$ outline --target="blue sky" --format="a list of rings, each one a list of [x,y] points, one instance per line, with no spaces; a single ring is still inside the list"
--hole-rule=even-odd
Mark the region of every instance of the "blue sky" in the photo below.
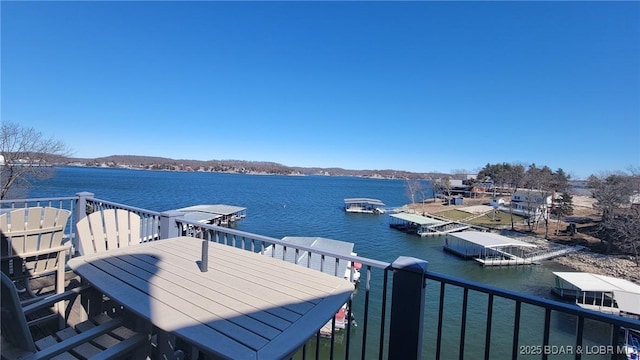
[[[151,2],[1,2],[1,118],[31,127],[65,142],[77,158],[129,154],[167,157],[176,159],[273,161],[290,166],[341,167],[351,169],[394,169],[418,172],[466,170],[474,172],[488,163],[509,162],[561,168],[576,178],[640,166],[640,2]]]

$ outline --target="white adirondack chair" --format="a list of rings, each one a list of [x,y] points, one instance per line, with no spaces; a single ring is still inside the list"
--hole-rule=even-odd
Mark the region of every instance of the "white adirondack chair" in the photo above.
[[[76,233],[78,237],[79,253],[82,255],[104,252],[113,249],[139,244],[141,241],[140,235],[141,229],[141,223],[140,216],[132,212],[121,209],[107,209],[94,212],[77,222],[76,227]]]
[[[32,279],[49,275],[55,275],[55,293],[59,294],[65,291],[65,268],[67,255],[71,246],[70,241],[63,244],[65,227],[71,211],[50,207],[30,207],[18,209],[0,215],[1,248],[0,265],[3,273],[16,283],[24,283],[24,288],[31,299],[24,299],[22,304],[28,304],[47,294],[41,293],[42,288],[34,291],[31,285]],[[63,312],[64,304],[60,303],[56,306],[58,313]],[[63,326],[62,320],[59,326]]]
[[[56,293],[64,292],[64,275],[66,260],[66,255],[70,248],[70,242],[64,243],[64,230],[71,211],[49,207],[31,207],[19,209],[0,215],[0,226],[2,251],[0,256],[2,271],[8,275],[13,281],[24,280],[26,290],[33,297],[37,297],[30,285],[30,279],[51,274],[56,274]]]

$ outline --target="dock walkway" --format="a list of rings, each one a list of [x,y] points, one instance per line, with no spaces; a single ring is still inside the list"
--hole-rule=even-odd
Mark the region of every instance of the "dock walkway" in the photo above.
[[[556,244],[556,245],[550,248],[537,253],[526,257],[528,259],[532,262],[537,262],[550,259],[570,253],[580,251],[586,248],[580,245],[568,246]]]
[[[472,229],[482,231],[486,231],[483,227],[459,221],[447,219],[430,214],[423,213],[423,215],[419,215],[414,213],[409,213],[402,212],[389,215],[400,222],[393,222],[389,225],[396,229],[416,234],[423,237],[443,235],[463,231],[468,229]]]
[[[471,228],[471,226],[460,222],[450,221],[445,223],[435,224],[425,228],[429,231],[424,231],[419,234],[422,236],[429,236],[444,235],[449,233],[456,232],[464,230]]]

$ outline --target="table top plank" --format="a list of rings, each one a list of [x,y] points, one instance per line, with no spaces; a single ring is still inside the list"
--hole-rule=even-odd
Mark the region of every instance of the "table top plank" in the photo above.
[[[209,243],[209,270],[201,273],[196,262],[200,260],[202,240],[193,238],[181,237],[148,243],[104,253],[75,258],[69,261],[69,266],[100,290],[138,315],[149,320],[155,325],[184,339],[204,351],[223,358],[243,358],[254,359],[287,357],[291,355],[323,326],[348,299],[353,290],[353,285],[346,280],[293,264],[222,244]]]

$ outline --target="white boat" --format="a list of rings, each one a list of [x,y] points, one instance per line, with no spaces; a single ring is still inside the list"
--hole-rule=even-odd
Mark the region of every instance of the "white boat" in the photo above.
[[[358,213],[381,214],[385,214],[385,205],[382,201],[378,199],[366,198],[345,198],[344,201],[345,207],[345,211],[351,213]]]

